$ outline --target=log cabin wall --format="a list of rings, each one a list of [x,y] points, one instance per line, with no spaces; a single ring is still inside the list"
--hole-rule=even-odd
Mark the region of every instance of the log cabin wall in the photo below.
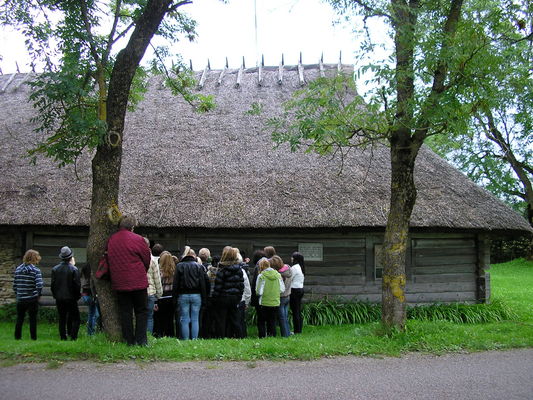
[[[166,250],[178,255],[187,244],[197,251],[202,247],[210,248],[212,256],[220,254],[225,245],[237,247],[250,258],[254,251],[272,245],[285,262],[289,263],[291,253],[300,249],[306,258],[305,300],[310,301],[326,297],[331,298],[377,302],[381,302],[381,266],[378,258],[384,236],[380,233],[291,230],[262,231],[250,230],[183,230],[139,228],[138,233],[164,245]],[[408,250],[406,271],[407,279],[406,298],[409,303],[416,304],[439,302],[469,302],[484,301],[490,297],[489,269],[487,235],[412,233]],[[58,229],[28,231],[24,238],[9,242],[7,235],[0,250],[2,269],[9,264],[9,277],[4,276],[1,290],[11,296],[12,270],[19,263],[26,248],[33,248],[41,253],[42,259],[40,266],[45,283],[42,302],[48,305],[54,304],[50,291],[51,268],[59,262],[58,254],[61,247],[67,245],[73,249],[78,267],[86,262],[87,229],[79,228],[66,231]],[[17,255],[15,263],[10,252]]]

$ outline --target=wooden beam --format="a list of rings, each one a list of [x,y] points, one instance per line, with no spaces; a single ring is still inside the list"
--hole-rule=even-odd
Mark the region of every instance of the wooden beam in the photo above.
[[[282,53],[282,59],[279,65],[278,72],[278,83],[280,86],[283,82],[283,72],[284,60],[284,56]]]
[[[237,80],[235,86],[235,88],[239,88],[241,85],[243,72],[244,70],[244,57],[243,59],[243,63],[239,69],[237,76]]]
[[[298,70],[299,82],[300,86],[304,86],[305,84],[304,73],[303,75],[304,68],[302,64],[302,55],[300,52],[300,59],[298,65]]]
[[[4,93],[9,85],[11,84],[17,74],[15,73],[11,75],[11,76],[6,83],[0,90],[0,93]]]
[[[201,89],[204,87],[207,76],[207,74],[210,68],[210,63],[208,59],[208,64],[205,68],[202,74],[200,81],[198,85],[198,88]]]

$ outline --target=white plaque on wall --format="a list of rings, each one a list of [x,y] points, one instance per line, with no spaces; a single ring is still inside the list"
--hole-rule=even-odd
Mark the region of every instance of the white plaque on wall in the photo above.
[[[323,261],[323,243],[298,243],[298,250],[304,257],[305,261]]]

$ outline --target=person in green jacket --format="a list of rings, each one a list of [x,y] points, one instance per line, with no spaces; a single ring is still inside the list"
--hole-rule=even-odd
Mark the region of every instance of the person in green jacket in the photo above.
[[[257,315],[258,335],[260,339],[268,336],[276,337],[276,323],[278,315],[280,303],[280,294],[285,291],[285,286],[282,277],[276,270],[272,268],[268,259],[262,258],[258,263],[260,273],[257,278],[256,289],[256,293],[259,299],[259,305],[257,309]]]

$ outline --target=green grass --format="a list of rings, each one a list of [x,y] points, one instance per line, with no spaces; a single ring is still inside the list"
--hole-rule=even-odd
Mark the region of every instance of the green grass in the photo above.
[[[515,259],[514,262],[492,266],[491,273],[493,297],[496,308],[510,311],[507,318],[483,319],[497,322],[471,323],[466,316],[460,323],[435,317],[436,313],[429,313],[431,318],[408,319],[405,332],[383,335],[379,322],[356,324],[313,326],[304,326],[304,334],[285,338],[269,338],[260,340],[253,337],[242,340],[213,340],[181,341],[169,338],[159,339],[150,338],[148,348],[128,347],[121,343],[108,343],[102,333],[91,337],[86,336],[82,328],[77,342],[62,342],[58,340],[56,324],[41,322],[38,328],[38,340],[34,342],[29,339],[27,323],[23,329],[23,341],[13,340],[13,322],[0,322],[0,366],[10,366],[14,362],[46,362],[49,369],[60,368],[63,362],[71,360],[94,360],[104,362],[131,360],[141,363],[153,361],[220,360],[245,360],[250,368],[255,368],[255,360],[287,360],[291,359],[308,360],[322,357],[346,355],[377,356],[397,356],[407,352],[427,352],[437,354],[449,352],[477,351],[513,348],[533,347],[533,316],[532,311],[533,263]],[[449,309],[435,307],[441,315],[468,315],[480,315],[470,310],[484,305],[476,305],[471,308],[452,305]],[[252,336],[257,332],[251,327],[250,332]],[[359,313],[366,312],[359,308]]]

